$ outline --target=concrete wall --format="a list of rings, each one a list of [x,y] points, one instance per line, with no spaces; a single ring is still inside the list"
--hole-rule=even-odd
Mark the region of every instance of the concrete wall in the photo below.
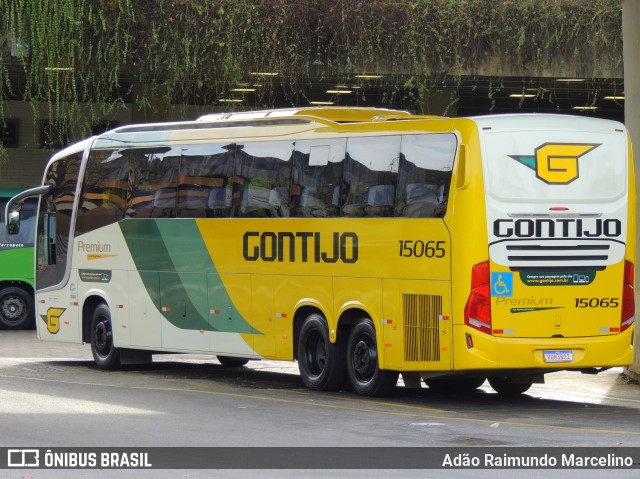
[[[15,101],[9,101],[4,104],[3,116],[4,120],[17,120],[18,127],[17,136],[17,146],[5,148],[9,160],[0,163],[0,187],[23,187],[32,186],[41,182],[44,169],[48,160],[57,150],[42,147],[41,121],[56,117],[46,110],[44,105],[34,114],[30,103]],[[120,126],[130,124],[139,121],[159,121],[157,110],[149,111],[134,108],[129,104],[119,109],[100,116],[100,123],[107,122],[116,122]],[[178,108],[171,105],[162,107],[162,118],[178,121],[194,119],[203,114],[213,112],[207,107]],[[69,145],[88,136],[90,132],[84,132],[77,129],[68,132]],[[86,106],[84,114],[89,118],[89,107]]]

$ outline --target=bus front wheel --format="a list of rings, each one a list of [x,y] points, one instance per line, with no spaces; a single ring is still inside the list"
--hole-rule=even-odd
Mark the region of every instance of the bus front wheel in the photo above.
[[[345,349],[341,336],[334,344],[329,341],[328,325],[324,317],[315,313],[309,315],[304,321],[300,330],[297,348],[297,356],[299,369],[303,383],[310,389],[328,391],[339,389],[346,382],[346,372],[344,367],[345,359]]]
[[[381,396],[386,395],[393,391],[397,383],[399,374],[397,371],[383,370],[379,368],[375,328],[370,318],[364,318],[357,323],[350,332],[347,348],[347,368],[350,381],[355,393],[366,396]]]
[[[112,325],[110,311],[106,304],[101,303],[95,309],[92,317],[90,335],[91,348],[95,363],[100,369],[111,370],[120,367],[120,350],[114,346]]]
[[[30,294],[26,291],[17,287],[8,287],[0,290],[0,328],[7,330],[19,330],[29,328],[33,323],[33,300]]]
[[[488,380],[490,385],[499,395],[508,396],[516,396],[525,392],[532,386],[532,382],[513,382],[512,378],[508,377],[490,377]]]

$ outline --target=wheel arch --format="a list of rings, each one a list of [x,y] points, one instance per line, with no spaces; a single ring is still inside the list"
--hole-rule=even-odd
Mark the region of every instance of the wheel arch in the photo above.
[[[28,281],[8,280],[0,280],[0,289],[11,287],[15,287],[20,288],[31,294],[33,297],[34,293],[34,289],[32,285]]]
[[[361,303],[354,302],[344,306],[340,311],[340,312],[337,324],[337,334],[343,334],[347,339],[354,326],[362,319],[367,318],[371,320],[375,331],[378,345],[378,350],[381,351],[381,340],[382,336],[376,316]]]
[[[106,304],[111,311],[108,300],[104,296],[94,293],[85,298],[82,308],[82,342],[87,343],[91,342],[90,332],[93,313],[98,305],[102,303]]]

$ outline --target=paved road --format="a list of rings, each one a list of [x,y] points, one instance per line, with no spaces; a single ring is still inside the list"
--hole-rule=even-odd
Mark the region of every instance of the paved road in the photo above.
[[[256,361],[241,369],[224,369],[211,357],[196,355],[155,355],[153,364],[112,372],[99,371],[93,366],[88,346],[37,342],[34,331],[14,332],[0,331],[0,447],[167,447],[222,446],[345,447],[360,446],[389,448],[406,446],[469,447],[509,447],[640,446],[640,386],[626,381],[620,370],[610,370],[596,376],[562,372],[549,375],[546,385],[534,385],[528,393],[512,401],[499,397],[486,385],[475,394],[464,397],[434,394],[426,388],[412,391],[399,387],[396,395],[383,399],[362,398],[347,392],[321,394],[303,388],[294,363]],[[30,471],[29,475],[8,475],[0,469],[0,477],[97,477],[125,477],[133,471]],[[295,471],[243,472],[242,477],[307,477]],[[493,471],[455,471],[451,477],[501,477]],[[583,478],[585,471],[545,471],[545,477],[570,477]],[[440,471],[402,471],[403,477],[435,477]],[[165,477],[158,471],[138,471],[134,477]],[[177,477],[208,477],[205,471],[191,470]],[[217,471],[216,477],[237,477],[237,471]],[[388,477],[384,471],[366,471],[367,477]],[[628,477],[629,471],[611,471],[609,477]],[[341,472],[349,478],[363,474],[359,471]],[[541,477],[530,471],[523,471],[523,477]],[[316,471],[314,477],[327,477],[327,471]]]

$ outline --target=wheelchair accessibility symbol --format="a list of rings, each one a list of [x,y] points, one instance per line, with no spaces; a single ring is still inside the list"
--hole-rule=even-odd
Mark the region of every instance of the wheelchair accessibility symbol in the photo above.
[[[495,273],[491,273],[491,296],[496,296],[501,297],[512,296],[513,292],[513,273],[507,272],[497,272]]]

